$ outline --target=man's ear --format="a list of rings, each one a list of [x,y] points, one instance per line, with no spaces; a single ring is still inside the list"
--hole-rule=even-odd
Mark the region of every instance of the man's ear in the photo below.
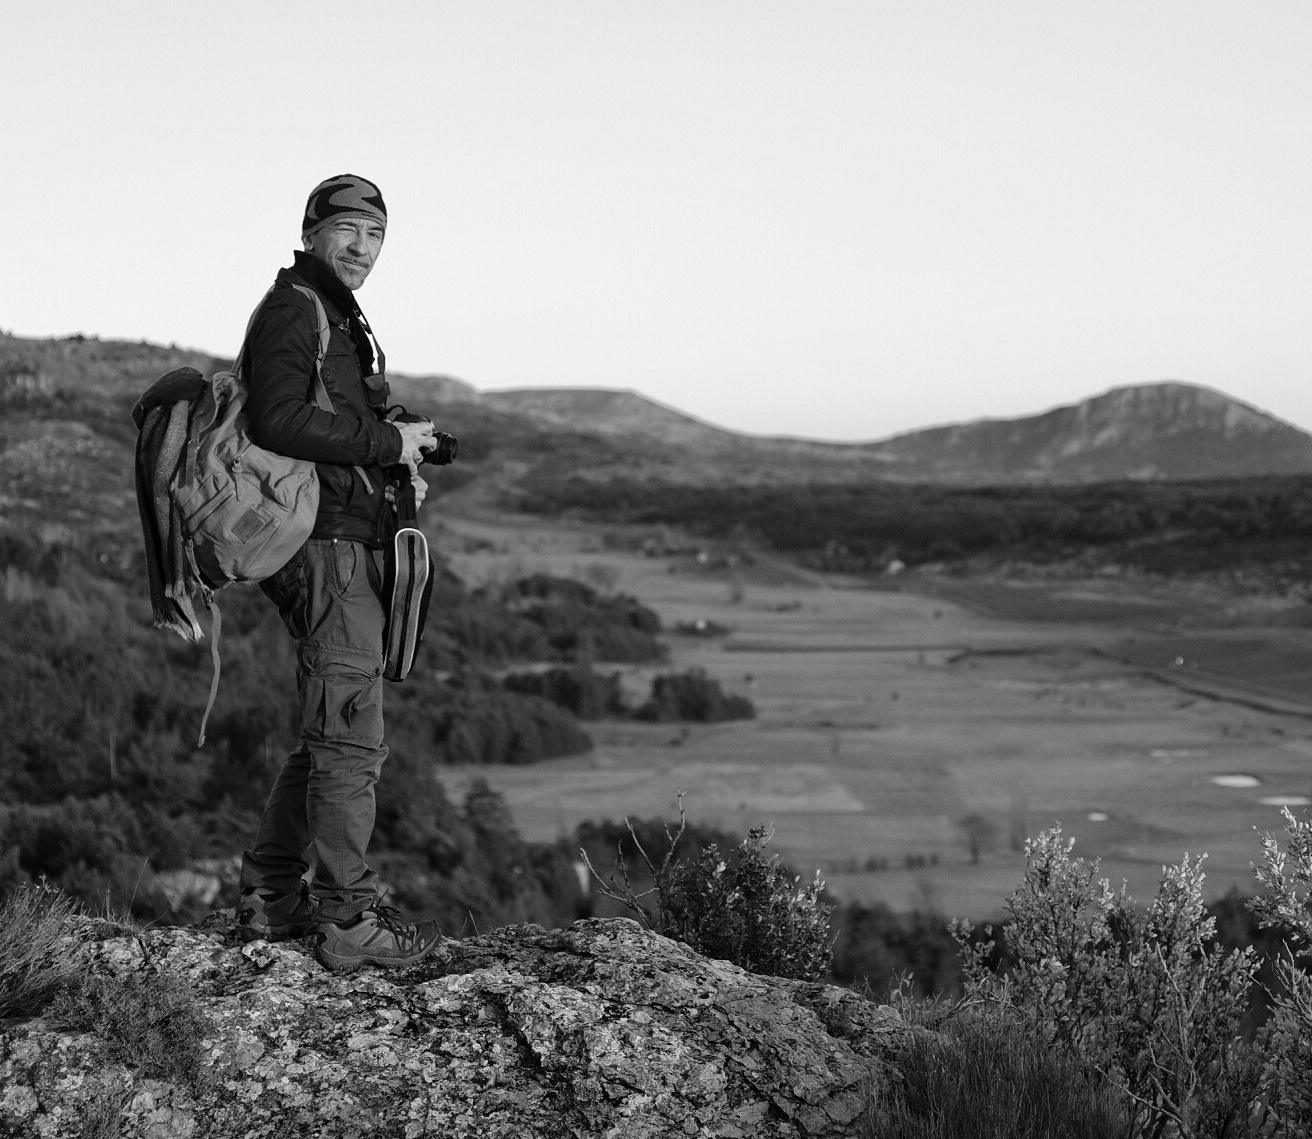
[[[302,237],[303,250],[308,253],[313,252],[313,245],[314,235],[310,234]]]

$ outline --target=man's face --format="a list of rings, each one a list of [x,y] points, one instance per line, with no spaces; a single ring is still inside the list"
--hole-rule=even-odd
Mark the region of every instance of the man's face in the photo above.
[[[346,217],[326,223],[305,239],[306,249],[327,265],[347,288],[354,291],[362,285],[369,274],[381,249],[385,231],[381,224],[369,218],[357,217]]]

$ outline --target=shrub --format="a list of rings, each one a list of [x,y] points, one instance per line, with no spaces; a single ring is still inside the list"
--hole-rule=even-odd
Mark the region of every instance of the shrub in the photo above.
[[[1289,851],[1284,850],[1275,836],[1268,834],[1262,837],[1264,865],[1256,871],[1259,880],[1269,892],[1249,903],[1265,926],[1284,926],[1297,949],[1288,949],[1278,968],[1281,987],[1274,1000],[1264,1076],[1272,1094],[1273,1106],[1289,1136],[1312,1134],[1312,977],[1298,967],[1298,960],[1312,961],[1312,822],[1297,820],[1287,807],[1283,812]]]
[[[673,721],[714,722],[754,718],[755,710],[750,700],[738,695],[725,695],[718,681],[707,676],[703,669],[691,669],[684,673],[657,676],[653,679],[650,699],[636,712],[639,719],[662,722]]]
[[[939,1006],[929,1003],[916,1006],[910,1020],[931,1021],[935,1032],[907,1033],[883,1082],[875,1087],[867,1114],[865,1135],[873,1139],[1119,1139],[1128,1133],[1129,1112],[1113,1088],[1068,1051],[1047,1047],[1020,1018],[1000,1010],[958,1006],[948,1019],[935,1015]]]
[[[139,1068],[146,1077],[176,1079],[194,1086],[200,1078],[201,1043],[206,1025],[186,981],[166,973],[139,973],[121,979],[86,973],[81,945],[91,938],[137,931],[138,927],[115,920],[94,921],[80,917],[75,902],[60,891],[44,884],[18,886],[0,907],[0,1017],[47,1014],[54,1025],[94,1033],[105,1042],[111,1059]]]
[[[577,665],[571,668],[552,668],[544,671],[509,674],[502,679],[503,687],[510,692],[541,697],[567,709],[574,715],[583,720],[597,720],[609,715],[623,715],[625,711],[619,673],[601,676],[586,665]]]
[[[37,1015],[58,992],[77,977],[81,969],[75,949],[77,938],[70,921],[76,911],[73,901],[58,890],[41,883],[19,885],[0,906],[0,1018]]]
[[[1240,1039],[1256,962],[1251,949],[1227,954],[1214,945],[1215,924],[1203,905],[1201,858],[1164,869],[1158,896],[1141,912],[1124,890],[1113,894],[1106,879],[1096,882],[1097,864],[1070,857],[1073,841],[1064,841],[1058,826],[1026,844],[1027,865],[1022,884],[1007,903],[1007,939],[1015,961],[1008,976],[998,977],[985,963],[992,944],[968,945],[969,923],[953,923],[962,950],[967,994],[1016,1011],[1042,1044],[1061,1047],[1106,1076],[1132,1098],[1136,1134],[1159,1135],[1171,1129],[1182,1136],[1225,1135],[1244,1124],[1259,1092],[1257,1053]]]
[[[195,1000],[193,992],[183,979],[166,973],[138,973],[119,978],[89,976],[64,988],[53,1002],[50,1014],[52,1022],[70,1029],[95,1033],[104,1043],[111,1060],[139,1069],[144,1077],[174,1080],[195,1087],[202,1079],[202,1044],[208,1025]]]
[[[829,935],[830,909],[819,900],[824,884],[818,872],[807,886],[780,864],[778,856],[766,857],[763,849],[771,836],[768,828],[754,827],[738,849],[736,860],[726,861],[715,845],[707,847],[695,860],[672,862],[662,895],[662,906],[667,916],[667,932],[707,956],[729,960],[749,970],[770,975],[815,980],[828,968],[832,945]]]
[[[828,966],[832,944],[829,935],[830,908],[821,901],[823,882],[818,872],[806,887],[775,856],[767,857],[763,851],[771,836],[767,828],[754,827],[732,855],[722,856],[717,844],[706,845],[694,859],[674,859],[682,829],[682,804],[680,834],[670,835],[667,855],[658,864],[631,831],[634,844],[654,883],[650,891],[634,892],[623,857],[616,859],[622,885],[612,872],[606,884],[597,875],[585,850],[583,856],[604,894],[626,904],[648,928],[682,941],[703,955],[728,960],[752,972],[810,980],[820,977]],[[649,908],[642,899],[655,894],[655,909]]]

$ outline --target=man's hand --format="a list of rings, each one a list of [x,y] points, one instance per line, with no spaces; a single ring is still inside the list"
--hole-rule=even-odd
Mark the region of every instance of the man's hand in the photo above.
[[[436,448],[436,441],[433,424],[428,421],[416,422],[394,422],[393,425],[401,432],[403,445],[400,461],[408,467],[413,480],[417,475],[419,466],[422,461],[422,452]]]
[[[414,489],[415,497],[415,505],[416,513],[422,505],[425,499],[428,487],[427,481],[417,475],[412,475],[411,480],[411,485]]]

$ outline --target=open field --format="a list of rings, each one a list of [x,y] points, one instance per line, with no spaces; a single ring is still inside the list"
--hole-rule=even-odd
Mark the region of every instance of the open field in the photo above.
[[[1152,893],[1163,863],[1206,850],[1209,894],[1251,888],[1258,829],[1279,827],[1277,799],[1312,795],[1312,677],[1312,633],[1301,628],[1302,608],[1259,601],[1240,604],[1203,588],[1150,587],[1121,580],[1015,586],[944,579],[894,579],[877,588],[853,578],[819,577],[777,562],[712,573],[691,557],[651,557],[605,548],[596,530],[533,520],[472,521],[449,517],[435,540],[471,583],[540,569],[612,581],[659,612],[667,628],[702,618],[728,626],[730,635],[710,640],[671,634],[672,667],[698,666],[756,703],[757,720],[717,725],[593,724],[596,751],[588,755],[515,768],[447,769],[456,788],[481,774],[505,795],[526,838],[551,839],[585,819],[672,815],[679,788],[693,820],[740,832],[760,822],[774,825],[774,848],[803,874],[819,867],[839,897],[976,917],[993,916],[1022,873],[1019,838],[1060,821],[1083,855],[1102,857],[1104,873],[1143,899]],[[986,849],[972,864],[959,820],[982,815]],[[625,682],[637,696],[654,669],[625,668]]]

